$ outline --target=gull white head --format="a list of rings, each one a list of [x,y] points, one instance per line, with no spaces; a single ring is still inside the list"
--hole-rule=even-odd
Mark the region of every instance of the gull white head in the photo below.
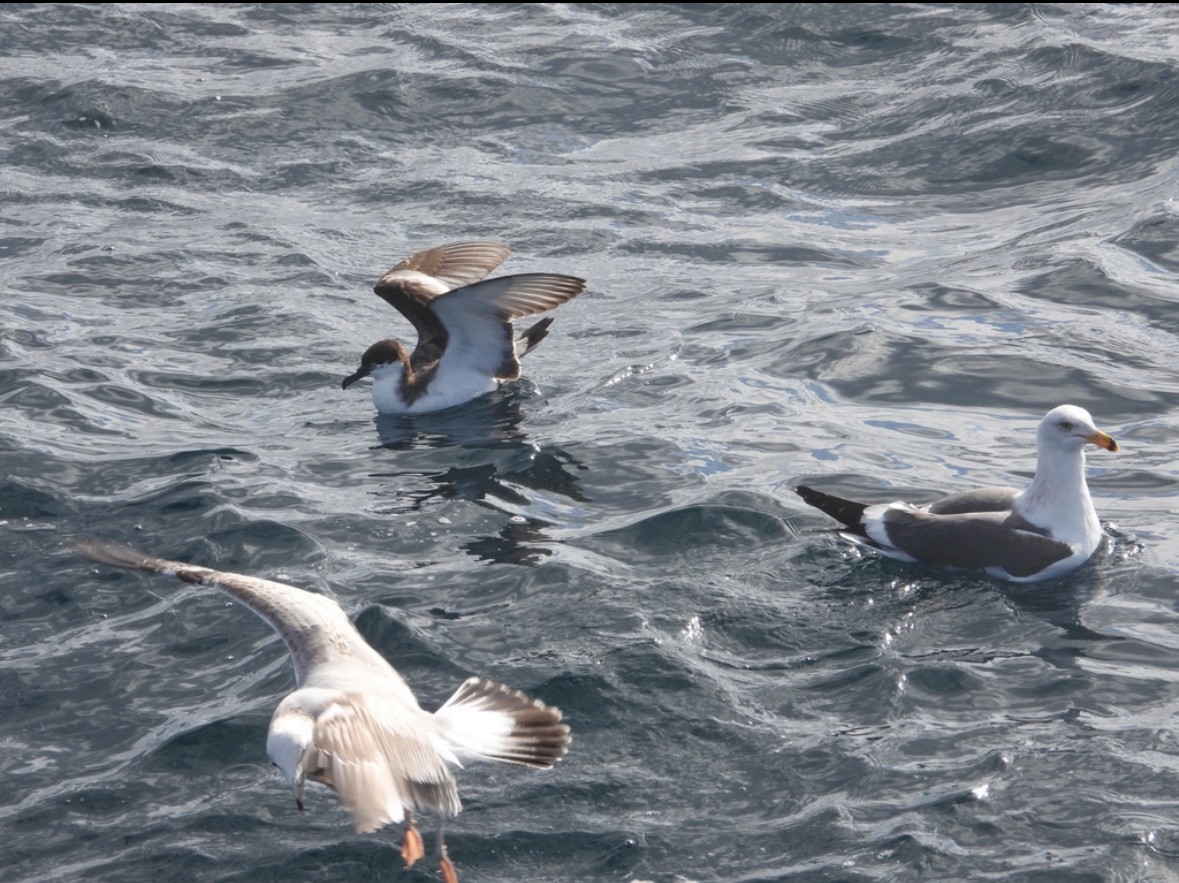
[[[1072,405],[1061,405],[1050,411],[1042,420],[1037,429],[1037,446],[1040,451],[1051,449],[1062,450],[1081,450],[1087,444],[1093,444],[1112,452],[1118,451],[1117,442],[1109,435],[1097,428],[1090,414],[1083,408]]]
[[[1062,404],[1047,413],[1037,428],[1037,459],[1035,475],[1031,484],[1014,502],[1013,511],[1034,525],[1050,529],[1051,535],[1075,549],[1073,559],[1079,563],[1088,558],[1100,543],[1101,527],[1085,479],[1085,445],[1093,444],[1112,452],[1119,450],[1115,439],[1097,428],[1090,414],[1082,407]]]
[[[306,778],[306,762],[310,753],[314,752],[314,718],[305,709],[291,705],[287,698],[277,708],[271,722],[267,740],[267,754],[292,788],[297,808],[303,812],[303,797]]]

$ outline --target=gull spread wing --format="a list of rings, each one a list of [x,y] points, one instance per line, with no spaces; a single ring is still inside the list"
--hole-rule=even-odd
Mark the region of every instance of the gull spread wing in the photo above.
[[[422,727],[423,716],[411,719],[394,708],[383,709],[362,695],[346,695],[328,706],[315,722],[315,743],[323,763],[322,778],[334,787],[342,803],[350,810],[357,832],[371,832],[391,822],[401,823],[407,810],[426,809],[454,816],[461,808],[456,785],[428,729]]]
[[[80,552],[97,561],[108,565],[147,572],[174,575],[184,582],[215,588],[242,604],[268,623],[283,640],[291,657],[297,684],[301,686],[311,668],[345,655],[357,662],[384,671],[389,665],[360,635],[340,606],[330,598],[286,584],[149,556],[125,546],[86,539],[75,544]]]

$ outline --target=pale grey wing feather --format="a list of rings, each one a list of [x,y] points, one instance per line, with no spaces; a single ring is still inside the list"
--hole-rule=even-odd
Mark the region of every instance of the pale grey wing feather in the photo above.
[[[424,274],[438,279],[449,289],[459,288],[482,280],[509,256],[511,249],[507,244],[494,241],[464,241],[436,247],[418,252],[402,261],[386,274],[407,270]]]
[[[575,297],[585,289],[585,279],[557,274],[519,274],[485,281],[446,293],[433,301],[433,311],[448,333],[447,347],[440,361],[436,382],[441,382],[445,372],[470,373],[507,380],[519,378],[520,373],[511,324],[514,319],[552,309]]]
[[[317,718],[314,744],[331,760],[326,772],[342,801],[352,814],[356,830],[366,832],[403,819],[406,810],[425,810],[450,815],[458,814],[461,807],[455,783],[429,731],[430,717],[417,710],[402,715],[398,709],[376,710],[363,696],[353,695],[331,705]]]
[[[941,567],[981,570],[990,567],[1000,567],[1015,578],[1032,575],[1073,554],[1071,547],[1050,537],[1011,526],[1007,512],[935,515],[912,509],[888,508],[880,518],[891,546],[918,560]]]
[[[501,277],[456,289],[436,298],[433,305],[449,331],[452,318],[463,313],[480,313],[507,321],[552,309],[575,297],[583,291],[586,283],[584,279],[560,274],[531,273]]]

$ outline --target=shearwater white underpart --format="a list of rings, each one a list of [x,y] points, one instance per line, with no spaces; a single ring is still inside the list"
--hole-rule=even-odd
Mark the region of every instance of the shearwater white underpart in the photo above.
[[[542,319],[516,338],[513,320],[553,309],[582,293],[586,280],[571,276],[547,273],[529,273],[484,280],[487,275],[505,260],[511,249],[505,244],[488,240],[452,243],[419,252],[397,264],[377,281],[373,290],[414,325],[419,340],[411,353],[395,338],[386,338],[370,346],[362,355],[360,368],[341,383],[345,389],[362,378],[371,376],[373,403],[382,414],[418,414],[450,408],[497,389],[500,384],[521,377],[520,357],[532,350],[547,336],[552,317]]]

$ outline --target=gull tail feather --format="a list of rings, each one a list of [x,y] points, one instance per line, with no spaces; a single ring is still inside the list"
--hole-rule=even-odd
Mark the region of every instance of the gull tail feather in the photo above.
[[[568,726],[561,722],[561,711],[502,685],[476,677],[465,681],[455,693],[435,714],[441,724],[442,736],[461,761],[475,760],[517,764],[542,769],[550,768],[566,754],[571,740]]]
[[[868,504],[856,502],[825,493],[806,486],[799,486],[794,490],[806,503],[822,511],[842,524],[847,528],[862,537],[866,536],[863,516]]]

